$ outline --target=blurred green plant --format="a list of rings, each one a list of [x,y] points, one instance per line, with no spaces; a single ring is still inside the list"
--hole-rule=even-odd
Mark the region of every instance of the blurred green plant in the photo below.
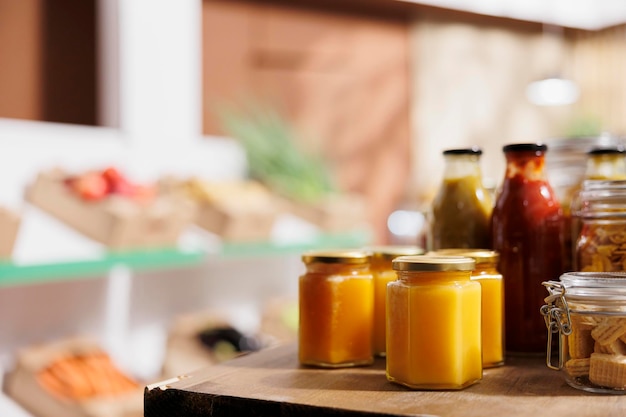
[[[329,168],[321,157],[305,151],[302,146],[303,140],[288,121],[275,109],[268,105],[249,103],[243,107],[223,106],[217,111],[224,132],[241,143],[245,149],[250,177],[261,182],[274,191],[288,198],[303,202],[313,202],[328,194],[336,191]]]
[[[580,116],[580,115],[573,118],[573,119],[566,128],[566,137],[585,137],[596,136],[602,133],[602,122],[600,118],[595,116],[590,115]]]

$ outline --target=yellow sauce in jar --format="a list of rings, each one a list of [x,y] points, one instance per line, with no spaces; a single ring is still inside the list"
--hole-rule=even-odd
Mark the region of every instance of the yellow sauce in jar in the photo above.
[[[373,363],[372,342],[374,292],[373,279],[369,266],[370,254],[366,251],[338,251],[329,251],[311,252],[303,255],[302,259],[306,266],[306,272],[299,278],[299,360],[301,364],[323,367],[341,367],[365,365]]]
[[[504,365],[505,354],[504,349],[504,291],[503,278],[496,268],[499,257],[498,252],[482,249],[444,249],[434,252],[439,255],[465,256],[474,259],[476,266],[471,275],[471,279],[480,283],[482,295],[481,299],[482,315],[481,321],[482,333],[483,367],[486,368]]]
[[[373,344],[374,354],[380,356],[384,356],[386,351],[386,301],[387,283],[397,280],[397,275],[392,266],[392,260],[397,257],[405,255],[420,255],[424,253],[423,249],[417,246],[391,246],[382,246],[367,248],[372,252],[371,269],[374,279],[374,313]]]
[[[387,294],[387,358],[386,373],[389,380],[414,389],[462,389],[482,379],[481,324],[481,285],[469,278],[475,264],[472,258],[444,256],[405,256],[394,259],[393,266],[398,273],[398,280],[389,284]]]

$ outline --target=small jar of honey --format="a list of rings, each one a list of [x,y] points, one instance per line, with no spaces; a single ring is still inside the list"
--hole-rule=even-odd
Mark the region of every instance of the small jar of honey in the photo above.
[[[305,253],[302,257],[306,270],[299,280],[299,360],[302,365],[307,365],[332,368],[368,365],[373,363],[372,334],[373,327],[374,299],[373,276],[370,269],[371,255],[369,251],[355,250],[330,250]]]

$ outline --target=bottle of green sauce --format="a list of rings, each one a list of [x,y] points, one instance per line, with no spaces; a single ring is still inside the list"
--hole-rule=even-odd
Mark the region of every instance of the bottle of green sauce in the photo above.
[[[431,233],[431,249],[435,250],[447,248],[491,248],[490,231],[490,219],[493,206],[491,195],[483,185],[482,174],[479,163],[482,150],[476,146],[471,148],[451,149],[443,151],[445,164],[443,182],[432,204]]]

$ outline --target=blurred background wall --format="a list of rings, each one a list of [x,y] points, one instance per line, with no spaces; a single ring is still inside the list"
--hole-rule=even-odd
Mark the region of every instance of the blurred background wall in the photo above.
[[[441,176],[441,159],[436,158],[442,149],[477,144],[484,149],[482,168],[486,183],[493,186],[500,182],[504,169],[504,159],[500,149],[503,144],[515,142],[530,142],[598,134],[605,131],[621,137],[626,130],[622,118],[618,116],[624,106],[624,82],[614,71],[624,70],[624,25],[593,31],[548,27],[534,23],[440,12],[423,13],[412,25],[413,51],[412,113],[413,133],[414,188],[409,197],[417,200],[417,204],[431,199],[438,185],[436,180]],[[529,83],[555,74],[574,80],[580,87],[580,98],[573,104],[558,106],[537,106],[529,101],[525,92]]]
[[[302,133],[307,148],[322,153],[331,164],[341,189],[363,194],[368,201],[368,217],[379,240],[387,240],[386,219],[396,207],[427,207],[442,174],[442,149],[476,144],[484,148],[483,165],[486,183],[495,188],[505,167],[500,146],[508,142],[533,141],[606,132],[623,135],[625,127],[621,113],[626,99],[623,85],[625,25],[617,25],[591,30],[477,14],[403,2],[377,0],[341,2],[272,2],[207,0],[186,3],[186,19],[196,19],[199,68],[178,82],[187,82],[187,89],[198,88],[191,123],[201,122],[199,134],[211,137],[225,135],[215,111],[224,105],[252,98],[277,110]],[[175,88],[167,92],[152,72],[160,71],[168,77],[163,64],[178,65],[185,60],[164,58],[176,49],[167,33],[179,33],[182,17],[152,24],[163,48],[160,61],[143,59],[143,55],[158,56],[160,52],[131,47],[138,35],[127,34],[123,18],[112,19],[105,17],[115,11],[139,13],[151,8],[154,18],[168,18],[157,11],[177,9],[167,1],[157,7],[141,1],[131,6],[119,1],[40,0],[0,0],[0,55],[4,59],[0,74],[0,117],[112,127],[127,133],[137,125],[130,116],[111,116],[136,103],[127,91],[174,94]],[[524,91],[531,81],[556,74],[573,79],[582,91],[577,103],[556,107],[539,107],[529,102]],[[183,96],[178,93],[160,118],[141,118],[143,131],[155,133]],[[121,69],[135,58],[148,81],[136,74],[124,81],[125,71],[110,67],[116,56]],[[118,51],[106,52],[117,36]],[[172,77],[181,77],[182,72],[173,72]]]
[[[0,0],[0,55],[2,62],[0,73],[0,117],[76,124],[95,125],[97,112],[96,81],[97,74],[96,61],[96,0],[79,1],[67,0],[54,1],[36,0],[17,1]]]
[[[430,7],[389,2],[348,2],[339,7],[326,3],[298,2],[225,2],[212,0],[203,2],[204,32],[203,54],[205,62],[220,57],[229,65],[204,66],[204,133],[220,133],[219,125],[212,112],[216,103],[253,95],[281,109],[289,120],[308,134],[308,139],[332,161],[342,188],[366,195],[370,219],[380,239],[385,239],[387,215],[397,207],[427,208],[438,186],[443,171],[441,152],[446,148],[480,145],[484,150],[483,167],[486,184],[495,189],[503,174],[504,164],[501,146],[513,142],[529,142],[609,132],[620,136],[625,131],[620,116],[624,91],[618,72],[623,68],[624,25],[594,31]],[[525,95],[528,83],[551,76],[559,76],[574,80],[581,89],[580,99],[574,104],[550,107],[533,105]]]
[[[444,149],[480,145],[484,151],[481,164],[488,187],[497,187],[504,173],[503,144],[514,142],[532,142],[608,133],[625,136],[626,78],[626,25],[613,18],[610,24],[560,26],[553,21],[476,13],[396,0],[265,0],[0,0],[0,204],[23,208],[23,190],[41,169],[57,166],[79,171],[113,163],[139,181],[170,174],[193,175],[212,180],[241,179],[248,175],[245,152],[237,138],[230,137],[216,112],[223,106],[253,101],[276,111],[299,133],[292,138],[305,149],[323,155],[342,191],[360,193],[366,200],[367,216],[377,244],[393,241],[386,221],[396,209],[426,210],[441,181]],[[121,292],[129,307],[123,327],[127,339],[116,339],[123,357],[117,358],[141,375],[152,376],[158,371],[170,320],[178,314],[208,308],[236,311],[241,320],[256,326],[265,303],[275,296],[294,296],[301,263],[298,254],[231,259],[211,259],[195,269],[157,271],[134,277]],[[0,369],[5,365],[5,356],[21,345],[80,332],[94,332],[112,340],[107,316],[119,310],[116,296],[106,279],[14,286],[0,290]],[[101,250],[41,216],[26,220],[15,247],[16,260],[34,262],[60,255],[75,260]],[[557,106],[539,106],[530,102],[526,94],[529,83],[555,74],[575,81],[581,94],[574,103]]]

